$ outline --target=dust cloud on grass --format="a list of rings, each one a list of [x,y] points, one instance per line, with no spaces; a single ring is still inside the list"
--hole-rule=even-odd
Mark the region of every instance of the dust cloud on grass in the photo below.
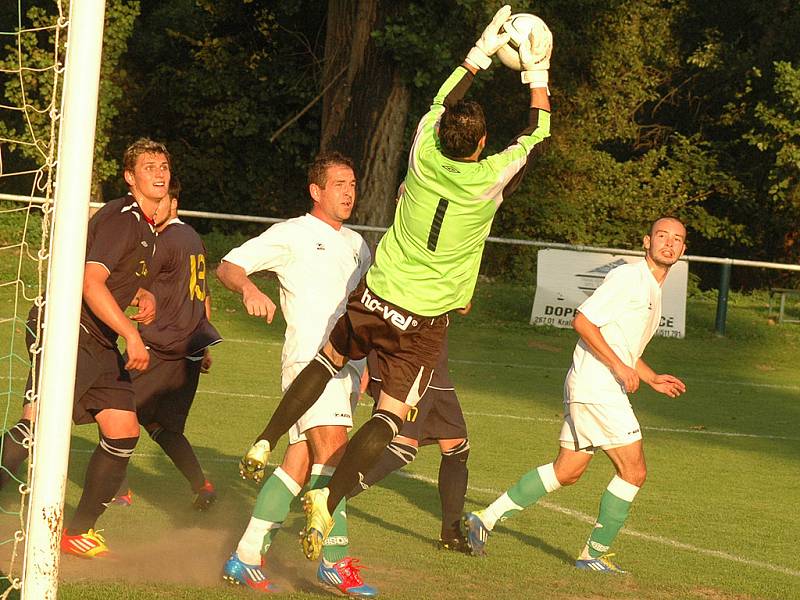
[[[112,555],[96,559],[83,559],[62,554],[60,574],[60,580],[72,583],[87,581],[129,582],[135,585],[165,584],[198,587],[219,587],[228,585],[222,579],[222,569],[237,541],[234,536],[203,528],[184,528],[164,531],[162,536],[144,544],[140,543],[130,544],[121,539],[108,540],[112,550]],[[280,586],[280,592],[317,591],[315,572],[316,564],[303,560],[300,554],[288,556],[276,549],[270,553],[266,572]]]

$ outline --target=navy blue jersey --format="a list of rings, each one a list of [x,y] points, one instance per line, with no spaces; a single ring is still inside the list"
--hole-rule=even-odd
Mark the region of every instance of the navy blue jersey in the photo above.
[[[149,289],[156,298],[157,309],[155,322],[140,326],[140,333],[144,342],[151,350],[164,359],[176,359],[197,354],[210,345],[221,341],[221,337],[206,318],[205,301],[208,293],[207,280],[206,251],[201,239],[192,227],[175,218],[158,234],[156,249],[151,268],[153,279]]]
[[[88,225],[86,263],[102,264],[110,274],[105,283],[119,307],[123,311],[129,306],[140,287],[147,288],[150,282],[152,261],[155,249],[156,235],[153,227],[146,218],[132,195],[110,201],[94,214]],[[106,346],[116,348],[118,334],[96,316],[84,301],[82,305],[81,324],[95,338]]]

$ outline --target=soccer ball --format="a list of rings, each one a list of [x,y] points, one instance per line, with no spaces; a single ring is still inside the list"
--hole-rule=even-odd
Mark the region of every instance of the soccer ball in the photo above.
[[[548,31],[547,26],[542,19],[537,16],[526,13],[512,14],[507,21],[501,27],[501,31],[510,33],[511,37],[508,43],[503,46],[497,51],[497,56],[506,67],[518,71],[523,71],[518,50],[521,43],[530,35],[531,31],[535,29]]]

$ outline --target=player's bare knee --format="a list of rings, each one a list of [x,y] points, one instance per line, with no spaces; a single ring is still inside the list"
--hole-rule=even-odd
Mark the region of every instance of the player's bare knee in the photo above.
[[[102,436],[112,439],[119,438],[139,438],[139,425],[134,412],[117,410],[106,409],[97,414],[95,418]]]
[[[442,460],[451,461],[462,463],[466,463],[469,457],[470,445],[468,439],[464,438],[458,443],[446,450],[442,450]]]
[[[323,464],[334,466],[338,463],[345,450],[348,441],[346,428],[343,426],[322,426],[309,429],[305,433],[311,448],[314,458],[315,463]]]
[[[580,479],[585,470],[586,465],[579,466],[573,465],[561,465],[557,460],[554,464],[554,470],[558,481],[562,487],[573,485]]]
[[[557,472],[557,478],[562,487],[569,486],[575,484],[580,478],[583,472],[578,472],[560,473]]]
[[[336,351],[332,344],[328,341],[318,353],[318,355],[321,355],[331,363],[331,364],[337,371],[342,369],[348,361],[348,357],[345,356]]]
[[[37,402],[29,402],[24,404],[21,418],[30,421],[31,423],[35,422]]]
[[[647,472],[646,467],[642,466],[626,470],[625,472],[620,474],[620,477],[629,483],[640,488],[643,486],[646,480]]]

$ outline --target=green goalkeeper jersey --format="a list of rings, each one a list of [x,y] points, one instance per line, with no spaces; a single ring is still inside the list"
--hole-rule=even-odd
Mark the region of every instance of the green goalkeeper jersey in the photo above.
[[[442,154],[438,138],[438,124],[446,108],[461,99],[472,82],[473,76],[465,67],[458,67],[440,88],[431,107],[419,123],[410,153],[408,171],[401,188],[393,223],[379,243],[374,262],[367,275],[367,286],[382,298],[413,313],[424,316],[435,316],[467,305],[473,295],[485,242],[495,214],[502,201],[519,184],[530,156],[550,134],[550,112],[532,108],[528,127],[505,150],[476,162],[452,159]]]

